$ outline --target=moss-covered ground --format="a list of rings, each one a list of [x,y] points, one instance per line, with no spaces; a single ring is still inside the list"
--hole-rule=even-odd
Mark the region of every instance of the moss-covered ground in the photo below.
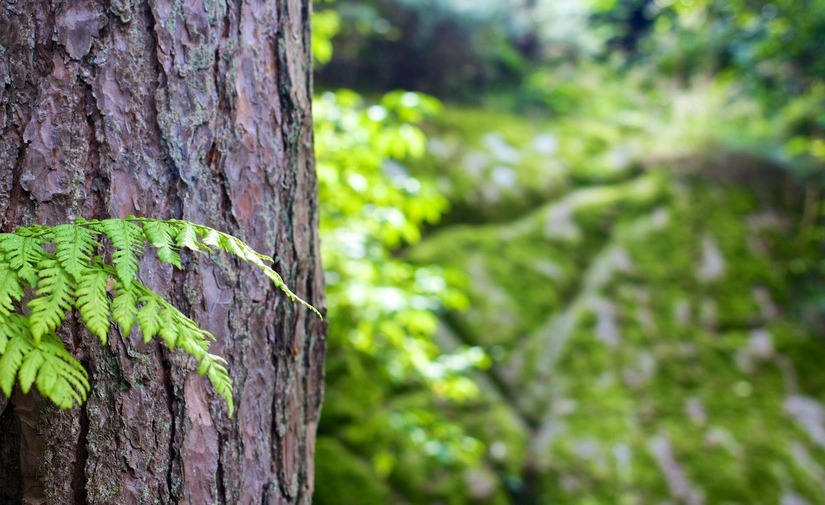
[[[643,151],[621,127],[587,124],[584,132],[476,110],[449,109],[440,124],[431,127],[430,163],[418,170],[436,177],[454,207],[444,224],[406,254],[413,262],[438,264],[464,271],[469,279],[470,309],[444,315],[443,338],[484,348],[493,360],[489,369],[476,373],[482,396],[452,413],[486,448],[483,468],[450,477],[473,494],[453,495],[452,503],[825,503],[825,347],[820,336],[808,328],[790,272],[812,253],[798,237],[799,219],[791,205],[766,200],[748,177],[724,177],[725,164],[712,166],[713,173],[677,170],[677,160],[650,163],[638,155]]]

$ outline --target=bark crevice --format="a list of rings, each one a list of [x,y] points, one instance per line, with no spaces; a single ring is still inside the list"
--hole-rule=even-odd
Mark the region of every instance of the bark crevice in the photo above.
[[[79,432],[76,450],[72,483],[72,487],[74,490],[74,503],[77,505],[84,505],[88,502],[87,497],[88,495],[86,487],[86,462],[88,458],[88,446],[89,418],[86,405],[79,409]],[[84,362],[84,367],[88,368],[88,363]]]
[[[172,366],[169,361],[165,356],[165,351],[160,352],[164,356],[163,377],[163,385],[166,395],[165,402],[168,412],[170,423],[167,447],[168,451],[168,466],[166,474],[166,484],[171,503],[179,503],[178,487],[179,476],[175,476],[176,463],[178,456],[178,452],[176,447],[177,431],[177,418],[175,410],[176,399],[171,369]]]

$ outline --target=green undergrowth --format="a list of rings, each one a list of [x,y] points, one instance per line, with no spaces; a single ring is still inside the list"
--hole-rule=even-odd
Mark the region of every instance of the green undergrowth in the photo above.
[[[487,482],[493,490],[506,490],[510,497],[530,497],[538,503],[630,503],[665,501],[778,502],[793,493],[817,504],[825,498],[815,478],[825,466],[825,453],[803,421],[804,412],[825,412],[823,376],[815,366],[825,355],[820,342],[800,320],[790,266],[816,254],[797,233],[798,219],[791,208],[778,206],[745,179],[722,183],[720,174],[683,174],[665,161],[654,168],[642,162],[622,172],[578,167],[583,161],[569,154],[580,147],[561,147],[566,168],[561,183],[536,205],[520,202],[517,193],[492,205],[474,202],[496,216],[462,220],[437,230],[405,254],[411,261],[462,269],[469,275],[469,309],[445,318],[446,331],[457,341],[485,347],[493,360],[490,370],[476,374],[483,394],[461,420],[470,434],[486,443]],[[507,120],[485,120],[486,111],[467,115],[464,127],[446,122],[456,135],[469,135],[465,153],[478,149],[485,130],[494,131],[521,153],[531,151],[530,140],[542,129],[527,123],[510,128]],[[445,168],[445,188],[469,199],[489,181],[468,178],[461,167]],[[604,141],[594,140],[583,150],[607,150],[619,140],[604,132]],[[445,159],[460,164],[469,158],[458,149]],[[497,503],[492,490],[487,503]]]

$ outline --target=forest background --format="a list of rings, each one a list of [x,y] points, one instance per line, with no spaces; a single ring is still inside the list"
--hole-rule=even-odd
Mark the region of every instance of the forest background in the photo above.
[[[800,504],[825,502],[825,384],[822,312],[823,166],[825,159],[825,7],[824,1],[681,0],[340,0],[316,2],[314,17],[316,151],[321,192],[323,259],[327,276],[330,326],[327,389],[316,458],[316,503],[767,503]]]

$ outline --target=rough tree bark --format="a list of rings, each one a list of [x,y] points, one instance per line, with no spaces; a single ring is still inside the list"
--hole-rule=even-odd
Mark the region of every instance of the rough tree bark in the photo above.
[[[310,106],[309,0],[71,0],[5,0],[0,5],[0,212],[2,231],[33,223],[57,224],[79,216],[97,218],[136,215],[190,220],[230,232],[273,257],[286,282],[318,307],[324,304],[318,251],[316,183],[313,164]],[[183,272],[173,271],[148,258],[141,261],[141,280],[165,295],[218,339],[212,351],[227,357],[236,388],[237,415],[230,419],[208,383],[196,374],[191,359],[153,344],[143,345],[138,335],[123,340],[113,328],[105,348],[70,317],[60,335],[90,371],[94,389],[86,406],[59,412],[35,393],[0,402],[0,503],[98,504],[163,503],[309,503],[312,491],[314,438],[321,400],[324,351],[323,324],[303,308],[290,303],[259,273],[224,256],[209,260],[187,257]]]

